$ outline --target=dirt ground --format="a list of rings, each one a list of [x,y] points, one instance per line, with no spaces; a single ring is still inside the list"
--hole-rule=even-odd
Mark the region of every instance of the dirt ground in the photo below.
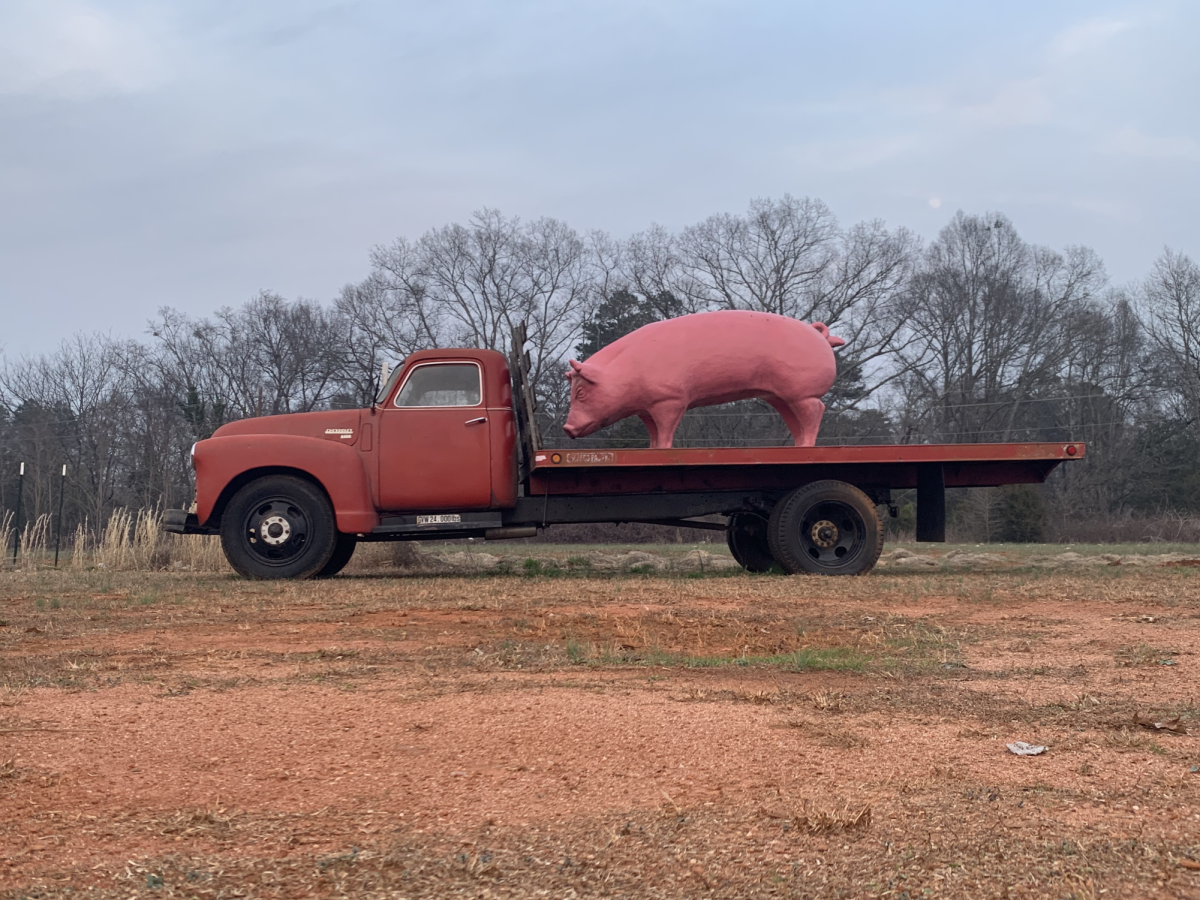
[[[1144,565],[1109,562],[1071,569],[1037,567],[1024,557],[992,554],[970,569],[906,570],[894,566],[854,580],[755,575],[728,571],[598,573],[538,564],[478,575],[362,571],[321,583],[253,583],[220,574],[62,572],[0,573],[0,897],[931,897],[1200,897],[1200,579],[1197,555]],[[1005,746],[1017,739],[1048,747],[1040,756],[1016,757]]]

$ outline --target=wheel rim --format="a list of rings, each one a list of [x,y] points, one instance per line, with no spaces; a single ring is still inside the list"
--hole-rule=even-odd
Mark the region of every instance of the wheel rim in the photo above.
[[[308,546],[310,526],[308,519],[301,508],[291,499],[286,497],[274,497],[259,503],[247,514],[242,531],[246,545],[259,561],[270,566],[285,566],[295,561]]]
[[[824,501],[816,504],[806,511],[800,526],[800,540],[802,551],[813,564],[825,568],[839,568],[853,561],[865,548],[867,535],[866,526],[861,515],[851,505],[837,501]]]
[[[742,513],[733,515],[729,524],[728,541],[731,551],[737,562],[749,571],[760,572],[768,571],[773,563],[769,550],[767,522],[762,516]]]
[[[765,547],[767,542],[767,531],[765,519],[755,516],[745,515],[736,518],[731,531],[734,543],[740,551],[744,553],[759,547]]]

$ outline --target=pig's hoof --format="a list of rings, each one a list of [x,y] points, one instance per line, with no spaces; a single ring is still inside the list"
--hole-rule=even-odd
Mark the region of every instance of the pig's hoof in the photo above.
[[[877,561],[883,546],[883,527],[874,504],[861,490],[844,482],[830,480],[815,482],[795,490],[777,504],[768,523],[768,538],[771,555],[788,573],[795,574],[858,575],[869,571]]]

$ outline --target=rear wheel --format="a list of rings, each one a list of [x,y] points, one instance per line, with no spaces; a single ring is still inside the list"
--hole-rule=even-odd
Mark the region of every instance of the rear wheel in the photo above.
[[[222,514],[221,537],[223,549],[231,566],[243,576],[259,579],[307,578],[322,572],[332,558],[337,548],[338,536],[332,507],[323,492],[310,482],[293,476],[275,475],[258,479],[241,488],[233,497]]]
[[[752,573],[766,573],[776,564],[771,554],[768,539],[768,521],[766,517],[753,513],[734,513],[729,517],[726,530],[727,534],[727,543],[734,558],[743,568]]]
[[[338,573],[348,564],[356,549],[357,539],[351,534],[339,533],[335,549],[328,563],[316,574],[316,578],[327,578],[332,577]]]
[[[768,537],[772,556],[788,573],[795,574],[858,575],[870,571],[878,560],[883,544],[883,528],[874,504],[862,491],[851,485],[837,481],[818,481],[797,489],[780,501],[773,510],[768,527]]]

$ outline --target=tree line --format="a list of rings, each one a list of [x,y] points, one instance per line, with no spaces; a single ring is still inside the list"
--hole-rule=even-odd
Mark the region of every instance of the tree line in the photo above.
[[[4,359],[0,372],[0,510],[14,509],[19,462],[26,462],[23,504],[29,518],[55,510],[61,467],[67,465],[65,533],[78,522],[103,523],[115,509],[187,505],[194,491],[188,450],[227,421],[253,416],[370,405],[378,388],[380,368],[422,348],[472,346],[508,351],[513,325],[527,322],[533,377],[546,442],[561,443],[569,396],[563,373],[568,358],[585,356],[647,322],[716,309],[749,309],[825,323],[848,343],[838,351],[839,378],[829,396],[820,443],[1087,441],[1088,459],[1062,469],[1032,497],[985,494],[965,504],[991,538],[992,506],[1017,503],[1051,519],[1200,513],[1200,267],[1181,251],[1166,249],[1137,284],[1113,285],[1098,255],[1083,246],[1055,250],[1026,242],[1003,214],[956,214],[931,243],[875,220],[843,228],[820,200],[786,197],[753,201],[745,213],[715,215],[675,233],[658,226],[623,240],[597,231],[582,233],[551,217],[524,222],[493,210],[370,251],[370,274],[328,302],[285,298],[269,291],[201,318],[164,306],[139,339],[80,333],[46,354]],[[677,446],[772,445],[789,439],[775,411],[757,400],[689,412],[677,434]],[[645,446],[646,432],[635,418],[584,440],[588,446]]]

